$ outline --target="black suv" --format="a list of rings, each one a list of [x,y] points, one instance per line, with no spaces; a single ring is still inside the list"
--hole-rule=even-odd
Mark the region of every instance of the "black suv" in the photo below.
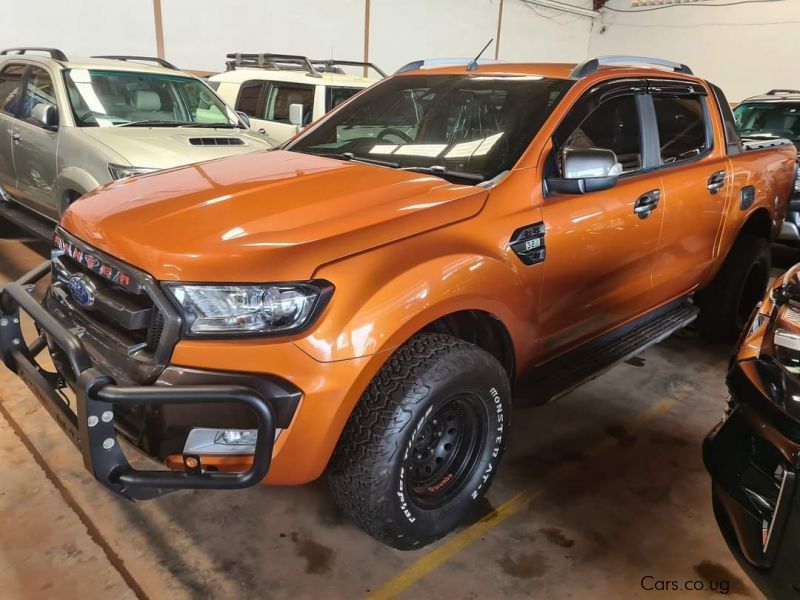
[[[765,95],[752,97],[739,104],[734,110],[735,119],[743,138],[755,140],[790,139],[800,149],[800,90],[774,89]],[[794,194],[778,241],[800,246],[800,162],[798,168],[798,177],[795,182]]]

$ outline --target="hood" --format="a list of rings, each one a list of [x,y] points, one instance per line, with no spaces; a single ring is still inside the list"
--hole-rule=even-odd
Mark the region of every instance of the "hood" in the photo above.
[[[451,184],[438,177],[387,168],[284,151],[268,151],[203,163],[119,181],[104,186],[73,203],[62,219],[62,227],[88,244],[149,273],[159,280],[210,282],[241,282],[308,280],[321,264],[473,216],[481,210],[489,192],[486,188]]]
[[[87,127],[82,129],[88,136],[103,144],[121,156],[133,166],[163,169],[182,165],[271,148],[272,144],[267,139],[248,130],[233,129],[157,127]]]

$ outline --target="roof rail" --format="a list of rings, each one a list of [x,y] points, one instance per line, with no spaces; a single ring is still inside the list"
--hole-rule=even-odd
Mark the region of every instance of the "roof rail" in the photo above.
[[[659,58],[639,56],[621,55],[614,55],[610,56],[603,56],[590,59],[576,66],[569,76],[573,79],[579,79],[596,72],[600,66],[621,65],[635,65],[642,64],[669,68],[678,73],[689,75],[693,75],[693,71],[687,65]]]
[[[49,54],[50,58],[60,61],[68,61],[67,56],[60,50],[55,48],[37,47],[18,47],[16,48],[8,48],[0,51],[0,55],[8,55],[13,54],[22,55],[31,52],[45,52]]]
[[[800,90],[786,89],[771,89],[766,95],[781,95],[796,94],[800,94]]]
[[[230,60],[226,61],[226,68],[228,71],[233,70],[238,67],[262,68],[276,70],[305,71],[309,76],[316,77],[323,76],[316,70],[307,57],[299,55],[280,54],[268,53],[232,53],[225,56]]]
[[[474,62],[475,58],[435,58],[433,59],[424,59],[411,62],[403,66],[396,71],[395,75],[427,68],[441,66],[458,66],[462,65],[467,66]],[[497,64],[503,61],[492,59],[480,59],[476,62],[480,65],[485,64]]]
[[[175,70],[180,70],[173,64],[159,57],[136,56],[130,55],[97,55],[92,57],[93,58],[136,62],[153,63],[165,68]]]
[[[342,70],[337,68],[337,66],[346,66],[370,68],[379,74],[381,78],[387,77],[386,73],[380,68],[373,63],[368,62],[340,60],[334,59],[313,59],[309,61],[315,69],[320,72],[344,74]]]

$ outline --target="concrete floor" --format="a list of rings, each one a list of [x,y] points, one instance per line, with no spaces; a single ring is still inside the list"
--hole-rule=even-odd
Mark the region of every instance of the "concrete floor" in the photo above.
[[[729,590],[729,595],[759,597],[729,554],[711,515],[708,480],[701,462],[701,439],[720,417],[726,392],[723,379],[728,352],[684,333],[615,368],[551,406],[514,412],[509,449],[493,487],[470,523],[432,548],[406,554],[380,545],[347,521],[335,508],[324,481],[297,488],[254,488],[240,492],[179,492],[156,501],[135,504],[113,496],[93,481],[72,445],[21,383],[0,368],[0,593],[1,598],[188,598],[245,597],[296,598],[416,597],[428,593],[457,598],[540,598],[651,597],[640,582],[652,587],[659,580],[692,581]],[[15,278],[37,263],[48,249],[7,228],[0,236],[0,281]],[[720,593],[707,591],[661,592],[661,596],[715,597]]]

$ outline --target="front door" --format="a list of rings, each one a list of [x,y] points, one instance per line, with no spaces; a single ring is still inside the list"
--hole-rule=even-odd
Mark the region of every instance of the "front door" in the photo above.
[[[52,105],[58,107],[51,77],[46,71],[38,67],[31,67],[23,82],[23,99],[15,122],[13,135],[14,159],[17,176],[17,186],[20,197],[33,208],[53,218],[58,217],[58,204],[55,192],[57,178],[58,126],[48,130],[34,118],[39,105]]]
[[[715,260],[715,248],[725,207],[735,185],[724,148],[713,148],[713,130],[709,117],[708,98],[700,85],[687,89],[686,84],[672,85],[652,82],[650,86],[658,134],[661,166],[659,170],[664,186],[664,219],[659,250],[654,269],[654,287],[657,294],[665,299],[686,293],[704,279]]]
[[[16,189],[17,179],[13,156],[13,141],[15,114],[19,104],[19,99],[21,91],[20,87],[25,66],[20,64],[12,64],[4,67],[0,73],[0,187],[13,196],[17,196]]]
[[[551,195],[544,203],[542,211],[546,234],[542,297],[537,311],[543,344],[540,350],[546,356],[596,336],[653,308],[651,276],[664,214],[658,200],[663,189],[659,177],[647,172],[646,136],[642,126],[643,83],[632,82],[603,94],[601,90],[592,91],[575,105],[556,134],[556,152],[565,147],[577,149],[598,148],[613,150],[624,171],[616,185],[607,190],[579,195]],[[636,213],[635,207],[649,202],[653,210]]]
[[[250,119],[252,129],[264,134],[270,139],[282,144],[297,133],[298,127],[289,123],[289,108],[291,104],[301,104],[303,108],[303,125],[310,124],[314,117],[315,97],[318,86],[305,84],[285,82],[269,82],[261,80],[252,80],[242,84],[236,100],[236,110],[246,113]]]

